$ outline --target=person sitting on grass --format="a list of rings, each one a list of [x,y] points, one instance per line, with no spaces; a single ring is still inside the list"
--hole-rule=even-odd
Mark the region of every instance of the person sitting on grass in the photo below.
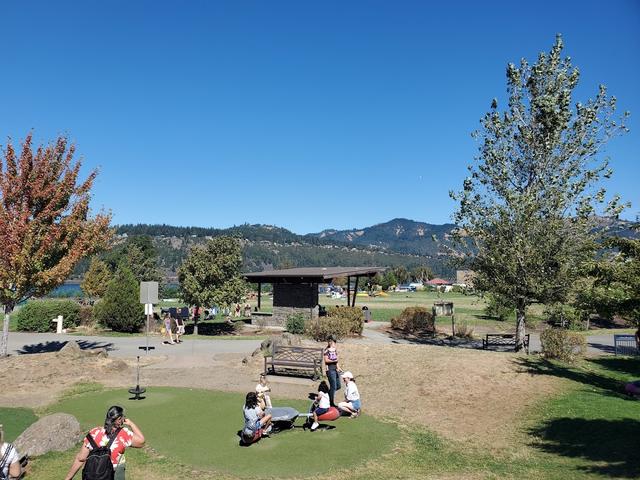
[[[315,431],[319,426],[318,417],[326,413],[330,409],[329,387],[323,379],[319,385],[313,412],[313,422],[311,427],[311,431]]]
[[[345,383],[345,402],[340,402],[337,407],[342,411],[350,414],[351,418],[355,418],[359,414],[361,407],[360,395],[354,378],[351,372],[347,371],[341,375]]]
[[[246,396],[245,404],[243,408],[244,422],[245,420],[244,428],[242,431],[242,438],[245,443],[251,443],[263,436],[268,436],[271,431],[271,414],[265,414],[258,404],[258,398],[256,392],[249,392]]]

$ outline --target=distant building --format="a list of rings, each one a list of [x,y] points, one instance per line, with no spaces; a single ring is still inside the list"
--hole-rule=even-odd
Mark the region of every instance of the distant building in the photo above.
[[[434,286],[450,285],[453,283],[450,281],[439,278],[435,278],[428,281],[427,280],[427,285]]]
[[[475,274],[472,270],[456,270],[456,283],[459,284],[464,285],[468,287],[473,288],[473,278]]]

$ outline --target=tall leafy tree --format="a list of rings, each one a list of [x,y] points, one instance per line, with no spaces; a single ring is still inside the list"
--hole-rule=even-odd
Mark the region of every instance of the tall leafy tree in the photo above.
[[[577,295],[577,304],[580,309],[589,312],[597,312],[600,316],[610,319],[615,316],[619,316],[640,327],[640,239],[613,237],[603,243],[609,249],[593,266],[590,272],[591,285],[587,288],[581,289]]]
[[[202,307],[216,305],[223,306],[238,302],[246,292],[247,287],[246,282],[240,277],[240,271],[242,264],[242,254],[239,240],[232,237],[221,236],[211,239],[204,245],[193,247],[188,256],[179,268],[178,275],[183,300],[194,306]],[[193,333],[197,334],[197,318]]]
[[[522,348],[527,307],[535,302],[551,303],[565,300],[573,283],[581,274],[586,261],[592,258],[595,246],[594,219],[596,213],[616,216],[622,209],[617,196],[607,203],[601,181],[611,175],[608,159],[601,156],[601,149],[611,137],[626,130],[624,123],[627,113],[619,120],[614,119],[617,99],[608,95],[605,86],[601,85],[594,99],[572,105],[572,93],[578,84],[579,72],[568,57],[562,57],[563,43],[559,34],[550,53],[540,53],[533,66],[523,58],[518,66],[510,63],[507,68],[507,108],[501,112],[494,98],[490,111],[481,119],[481,128],[474,134],[480,143],[477,164],[469,167],[470,175],[464,182],[463,190],[450,195],[460,203],[454,218],[460,228],[457,240],[474,239],[476,252],[470,262],[475,273],[474,284],[479,290],[499,295],[515,304],[517,321],[516,337],[517,349]]]
[[[22,152],[18,154],[10,141],[3,151],[0,168],[0,299],[5,313],[2,338],[0,345],[0,356],[6,356],[8,344],[9,315],[17,304],[35,295],[43,295],[65,281],[81,258],[92,254],[106,246],[111,234],[109,227],[110,215],[101,213],[91,218],[89,206],[91,189],[97,173],[94,169],[84,181],[79,181],[81,162],[72,160],[76,149],[69,145],[66,137],[59,137],[54,144],[39,147],[34,151],[32,147],[32,135],[28,134],[22,146]]]
[[[102,297],[106,291],[108,284],[112,278],[112,274],[111,271],[106,263],[96,257],[92,258],[88,269],[83,278],[81,285],[83,292],[91,298]]]

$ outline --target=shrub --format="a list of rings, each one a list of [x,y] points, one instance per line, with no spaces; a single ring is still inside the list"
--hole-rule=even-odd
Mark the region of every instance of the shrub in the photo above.
[[[566,328],[573,330],[583,330],[584,328],[581,316],[581,312],[572,306],[560,304],[555,304],[546,307],[543,314],[547,319],[547,322],[555,326]]]
[[[473,339],[473,333],[474,329],[465,322],[455,323],[455,337],[469,339]]]
[[[304,333],[305,329],[305,319],[303,315],[299,313],[287,316],[286,329],[287,331],[294,334],[300,334]]]
[[[139,288],[138,283],[132,272],[127,267],[119,267],[115,274],[114,278],[109,282],[107,289],[102,299],[94,305],[94,313],[95,319],[103,325],[115,331],[124,332],[138,332],[143,327],[145,322],[144,311],[144,306],[139,303]]]
[[[424,332],[435,333],[435,324],[433,315],[431,311],[424,307],[408,307],[403,310],[400,315],[391,319],[391,328],[397,330],[401,330],[412,333],[419,332]]]
[[[64,317],[63,328],[70,328],[78,325],[80,320],[80,307],[77,302],[69,300],[36,300],[29,302],[16,313],[17,329],[21,331],[44,332],[55,331],[56,323],[51,321],[59,315]]]
[[[95,320],[93,314],[93,307],[88,305],[84,305],[80,307],[79,316],[79,325],[86,326],[94,326]]]
[[[315,320],[307,321],[306,329],[306,333],[312,338],[317,341],[326,341],[330,335],[338,340],[349,335],[349,323],[342,317],[334,317],[326,316],[324,317],[319,317]]]
[[[486,302],[485,313],[487,316],[495,318],[500,321],[504,321],[513,316],[515,307],[506,299],[500,295],[492,294],[488,294],[484,297]]]
[[[347,326],[347,333],[354,335],[361,335],[364,327],[364,312],[359,308],[346,306],[348,307],[330,307],[327,312],[327,315],[335,319],[341,319]]]
[[[586,351],[586,340],[583,335],[563,329],[550,328],[543,331],[540,337],[542,348],[542,352],[545,357],[551,359],[556,359],[568,362],[573,362],[578,358],[584,355]]]

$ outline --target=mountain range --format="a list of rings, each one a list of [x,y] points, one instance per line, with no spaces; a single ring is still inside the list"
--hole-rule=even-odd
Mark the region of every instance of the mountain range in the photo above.
[[[129,224],[116,227],[116,232],[121,242],[129,236],[146,235],[151,237],[158,254],[159,265],[168,279],[174,278],[178,268],[192,246],[203,243],[210,238],[222,235],[236,236],[240,239],[243,250],[243,270],[247,272],[278,268],[325,266],[382,266],[386,267],[405,266],[408,270],[422,266],[429,267],[438,277],[455,278],[455,270],[448,252],[455,250],[451,235],[454,224],[437,225],[401,218],[396,218],[387,222],[359,229],[341,230],[328,229],[320,232],[302,235],[296,234],[284,228],[271,225],[245,224],[224,229],[197,227],[180,227],[167,225]],[[631,229],[632,222],[599,218],[599,228],[608,228],[609,234],[637,238],[638,232]]]

